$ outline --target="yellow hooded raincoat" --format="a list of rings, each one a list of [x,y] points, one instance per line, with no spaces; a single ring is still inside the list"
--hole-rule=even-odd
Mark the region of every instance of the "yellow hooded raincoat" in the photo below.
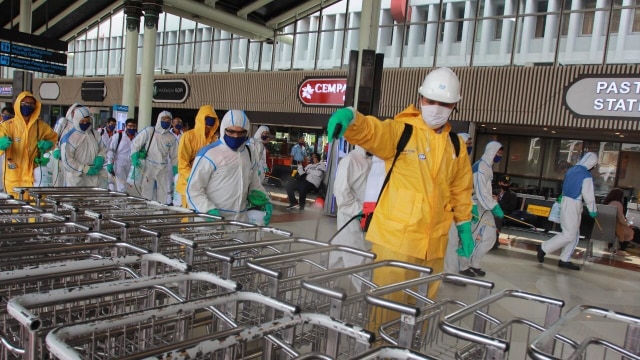
[[[41,109],[41,103],[36,100],[36,105],[28,123],[25,120],[20,111],[20,104],[25,97],[31,97],[36,98],[29,92],[24,91],[17,96],[14,106],[15,117],[0,124],[0,137],[9,136],[12,140],[12,144],[4,151],[0,151],[0,154],[5,153],[3,164],[4,176],[4,188],[6,192],[17,198],[18,194],[13,192],[13,187],[29,187],[33,186],[34,182],[33,174],[35,157],[40,155],[36,145],[39,140],[48,140],[54,143],[57,143],[57,135],[50,126],[39,118]],[[15,168],[12,169],[8,167],[9,162],[15,164]]]
[[[188,207],[186,200],[186,194],[187,180],[190,175],[195,157],[198,151],[203,147],[217,140],[218,139],[217,131],[220,125],[220,121],[215,111],[211,105],[205,105],[200,108],[196,116],[194,128],[183,133],[179,141],[178,154],[178,166],[179,174],[176,189],[181,196],[183,207]],[[214,117],[216,121],[213,128],[210,132],[208,138],[205,134],[206,132],[205,117]]]

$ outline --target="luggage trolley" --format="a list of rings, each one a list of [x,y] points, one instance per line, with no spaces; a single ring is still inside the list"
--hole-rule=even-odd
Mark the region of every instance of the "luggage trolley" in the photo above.
[[[22,333],[27,337],[24,356],[25,359],[37,359],[44,358],[42,340],[48,331],[56,327],[81,321],[89,321],[116,315],[126,319],[129,313],[144,309],[176,303],[181,303],[187,300],[177,295],[176,285],[186,281],[211,283],[210,288],[221,287],[233,292],[241,288],[236,282],[222,279],[209,273],[191,272],[189,273],[173,273],[152,277],[144,277],[106,282],[75,287],[56,289],[43,293],[32,293],[14,297],[9,300],[6,307],[8,314],[20,324]],[[181,337],[186,327],[173,327],[167,331],[173,336]],[[208,294],[200,294],[193,299],[202,299],[212,296],[213,292]]]
[[[365,352],[350,358],[347,360],[368,360],[387,359],[410,360],[438,360],[438,359],[419,353],[413,350],[399,347],[389,346],[381,346],[368,350]],[[328,355],[316,353],[309,353],[294,358],[294,360],[334,360],[333,358],[328,356]]]
[[[538,360],[565,359],[609,359],[640,360],[640,318],[611,310],[587,305],[581,305],[573,308],[531,342],[528,353],[531,358]],[[559,337],[564,338],[569,337],[573,341],[556,341]],[[611,339],[623,334],[625,339]],[[576,340],[579,334],[581,340]]]
[[[63,206],[63,204],[87,202],[94,200],[100,199],[104,202],[114,202],[112,203],[125,202],[130,198],[127,193],[105,192],[91,192],[87,193],[61,194],[48,195],[38,206],[55,214],[66,215],[72,220],[76,221],[78,214],[75,206]]]
[[[151,225],[160,223],[165,224],[191,223],[200,222],[204,219],[210,219],[214,221],[221,221],[222,217],[217,217],[210,215],[205,215],[192,212],[180,213],[172,213],[173,207],[156,215],[156,210],[135,210],[139,214],[134,215],[130,214],[123,214],[119,211],[113,214],[113,217],[108,218],[108,223],[103,224],[102,231],[110,233],[118,233],[123,240],[127,241],[131,238],[142,237],[146,237],[150,234],[140,232],[140,227],[146,225]],[[99,216],[104,217],[103,213],[97,214]],[[93,214],[87,214],[88,216],[93,217]],[[106,215],[111,215],[111,212]]]
[[[1,244],[18,234],[46,234],[50,235],[55,234],[63,234],[77,232],[88,232],[92,231],[92,228],[76,222],[62,220],[62,221],[59,220],[60,216],[54,215],[50,217],[56,220],[52,221],[44,221],[33,223],[0,223],[0,233],[6,235],[6,238],[0,238],[0,244]],[[42,219],[50,218],[43,214]]]
[[[46,221],[65,220],[65,218],[60,216],[54,217],[53,214],[45,212],[45,210],[33,206],[21,201],[10,200],[12,201],[0,203],[0,223],[32,222]]]
[[[139,278],[142,274],[140,270],[146,262],[157,262],[173,269],[174,272],[183,272],[189,270],[188,266],[182,262],[170,259],[160,254],[148,254],[144,251],[132,251],[135,255],[97,259],[76,260],[64,262],[48,264],[0,273],[0,297],[5,300],[1,302],[2,306],[0,313],[0,328],[3,338],[4,348],[0,354],[0,359],[17,358],[25,352],[22,340],[30,336],[21,332],[21,327],[11,318],[7,318],[6,310],[6,300],[20,295],[74,286],[81,286],[130,278]]]
[[[445,333],[467,341],[472,342],[455,351],[456,359],[526,359],[527,348],[532,339],[558,320],[565,301],[519,290],[502,290],[446,316],[440,323],[440,329]],[[464,324],[473,324],[471,329],[466,328]],[[560,342],[566,340],[559,338]]]
[[[35,198],[35,205],[39,207],[42,199],[49,195],[62,194],[72,194],[83,193],[87,194],[92,193],[107,193],[110,191],[104,188],[92,187],[14,187],[13,191],[18,194],[18,199],[27,201],[29,197]]]
[[[108,228],[116,226],[119,228],[121,227],[107,221],[118,218],[125,219],[130,222],[133,221],[140,222],[145,216],[149,221],[166,222],[174,222],[187,221],[185,217],[195,213],[191,210],[179,207],[163,205],[154,201],[144,201],[146,202],[132,204],[128,206],[94,206],[88,209],[84,210],[84,216],[95,221],[97,231],[101,231],[103,224]]]

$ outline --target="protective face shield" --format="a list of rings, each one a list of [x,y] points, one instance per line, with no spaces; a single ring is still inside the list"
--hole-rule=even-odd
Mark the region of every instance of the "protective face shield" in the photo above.
[[[215,125],[216,119],[214,117],[210,117],[209,116],[205,117],[205,125],[211,127]]]
[[[421,105],[421,112],[423,119],[429,128],[434,129],[438,129],[445,125],[453,109],[439,105]]]
[[[84,131],[88,130],[91,126],[91,122],[87,122],[89,123],[83,123],[79,124],[80,129],[83,131]]]
[[[227,146],[233,150],[236,150],[242,146],[247,140],[247,136],[237,137],[233,137],[226,134],[224,134],[224,139]]]
[[[461,100],[460,91],[460,84],[458,78],[454,72],[448,68],[444,67],[432,71],[426,76],[418,92],[423,96],[434,101],[445,103],[456,103]]]
[[[20,107],[20,111],[23,116],[28,116],[32,115],[35,110],[35,104],[25,103],[21,103]]]

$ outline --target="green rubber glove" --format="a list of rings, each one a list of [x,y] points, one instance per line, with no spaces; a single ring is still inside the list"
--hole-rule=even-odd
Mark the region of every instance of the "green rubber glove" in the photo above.
[[[141,167],[141,163],[139,155],[139,152],[134,152],[131,156],[132,164],[134,167],[139,168]]]
[[[147,151],[145,149],[141,149],[138,151],[138,155],[139,159],[143,159],[142,160],[146,159],[147,155]]]
[[[335,139],[342,137],[345,132],[347,128],[353,121],[355,117],[354,110],[348,107],[339,109],[333,113],[328,122],[327,131],[329,138],[330,143]],[[339,124],[340,128],[338,133],[336,133],[336,129]]]
[[[472,221],[473,223],[477,223],[479,220],[479,216],[477,204],[473,204],[472,207],[472,212],[471,210],[472,217]]]
[[[178,175],[178,169],[177,165],[174,165],[172,168],[174,178],[177,173]]]
[[[563,195],[561,194],[557,197],[556,201],[557,203],[561,203]]]
[[[6,135],[0,138],[0,150],[4,151],[10,147],[12,143],[12,139],[8,136]]]
[[[356,220],[361,221],[364,216],[364,215],[363,211],[359,211],[361,212],[357,215]]]
[[[263,172],[264,174],[269,173],[269,168],[268,167],[264,167],[263,170]]]
[[[214,208],[207,211],[207,214],[214,216],[221,217],[221,215],[218,209]],[[207,218],[206,221],[208,222],[215,221],[214,219]]]
[[[59,148],[58,148],[53,151],[53,155],[54,159],[59,160],[61,159],[61,152]]]
[[[112,164],[107,164],[106,168],[108,173],[114,175],[115,175],[114,169],[114,165]]]
[[[36,165],[41,166],[47,166],[50,160],[51,159],[43,156],[39,156],[41,157],[36,157],[34,161]]]
[[[39,140],[37,143],[37,147],[40,151],[42,153],[46,152],[52,148],[53,146],[53,142],[48,140]]]
[[[263,218],[265,226],[268,225],[269,225],[272,215],[273,209],[273,205],[270,203],[266,203],[263,207],[263,212],[264,210],[266,214],[265,215]]]
[[[97,168],[102,168],[104,164],[105,160],[104,156],[98,156],[94,159],[93,166]]]
[[[494,216],[500,218],[500,219],[504,218],[504,214],[502,209],[501,208],[499,204],[496,204],[492,210],[491,210]]]
[[[86,175],[93,176],[95,176],[99,174],[101,168],[98,168],[94,166],[91,166],[87,169],[86,174]]]
[[[475,243],[472,237],[471,222],[465,222],[456,226],[458,231],[458,235],[460,240],[460,246],[457,250],[458,255],[462,256],[466,258],[470,258],[474,251]]]
[[[254,189],[249,193],[248,197],[248,201],[254,206],[261,206],[265,205],[270,202],[270,200],[266,194],[264,192]]]
[[[595,219],[597,216],[597,212],[593,211],[595,212],[589,212],[589,215],[590,217]]]

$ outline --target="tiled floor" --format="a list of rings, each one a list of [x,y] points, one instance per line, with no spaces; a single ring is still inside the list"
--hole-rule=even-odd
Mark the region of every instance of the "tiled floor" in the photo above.
[[[565,304],[563,313],[578,305],[591,305],[624,313],[640,318],[640,262],[638,257],[621,258],[613,257],[604,251],[606,244],[594,243],[594,258],[583,264],[582,257],[573,260],[583,267],[580,271],[567,270],[557,267],[558,254],[549,254],[544,264],[539,264],[535,256],[535,244],[544,240],[545,236],[537,238],[526,233],[504,234],[503,244],[499,249],[489,252],[483,261],[482,268],[488,273],[484,279],[495,283],[494,293],[504,289],[517,289],[562,300]],[[321,210],[310,206],[304,211],[288,211],[284,208],[288,203],[276,201],[275,211],[272,220],[273,226],[292,231],[294,235],[324,241],[329,240],[337,230],[335,217],[324,215]],[[625,328],[599,322],[595,325],[581,322],[582,326],[573,331],[585,336],[605,337],[620,343],[625,335]],[[513,307],[505,306],[502,310],[524,318],[537,318],[542,316],[527,306],[515,305]],[[451,296],[455,297],[456,287],[449,288],[442,286],[438,297]],[[598,358],[609,358],[608,354],[604,356]]]

